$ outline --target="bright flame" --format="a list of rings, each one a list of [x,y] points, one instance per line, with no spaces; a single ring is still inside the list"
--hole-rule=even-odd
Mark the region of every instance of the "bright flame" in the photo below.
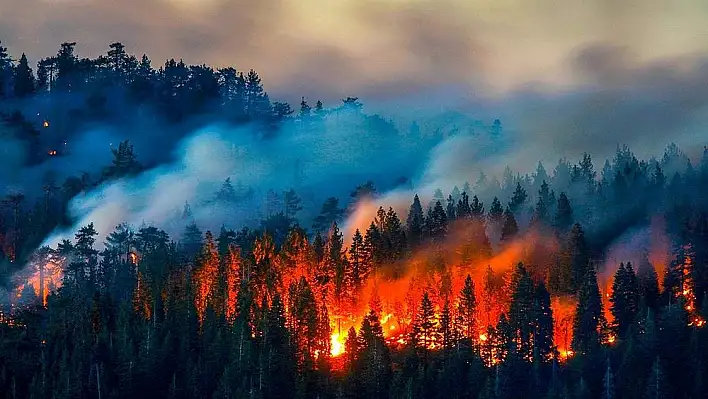
[[[48,121],[46,119],[43,123],[43,127],[46,128],[48,128],[50,125]]]
[[[335,333],[331,335],[331,348],[330,352],[332,357],[336,357],[344,353],[345,351],[345,346],[342,338],[339,333]]]

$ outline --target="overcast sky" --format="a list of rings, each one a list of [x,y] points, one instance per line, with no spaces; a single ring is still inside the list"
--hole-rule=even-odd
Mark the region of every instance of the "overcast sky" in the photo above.
[[[333,99],[350,93],[395,96],[443,85],[473,85],[478,92],[497,95],[533,83],[541,83],[545,89],[568,88],[589,79],[573,67],[572,60],[586,47],[601,44],[622,47],[640,62],[676,56],[693,56],[707,49],[708,3],[700,1],[622,0],[536,0],[198,0],[0,0],[0,38],[15,54],[24,51],[34,60],[54,54],[62,41],[76,41],[79,54],[94,56],[105,52],[110,41],[122,41],[132,53],[148,53],[158,67],[169,57],[184,58],[186,62],[236,66],[239,70],[253,68],[262,74],[272,93],[290,96],[294,93]]]
[[[517,129],[528,142],[524,153],[529,160],[547,154],[576,157],[585,149],[605,156],[612,153],[617,144],[630,144],[642,155],[655,154],[673,140],[687,148],[705,146],[708,123],[708,1],[679,0],[303,0],[0,0],[0,39],[16,55],[24,51],[33,60],[55,54],[61,42],[76,41],[79,54],[94,57],[105,52],[110,42],[122,41],[131,53],[148,53],[157,68],[169,57],[184,58],[186,62],[236,67],[241,70],[253,68],[260,72],[271,97],[296,104],[302,94],[313,102],[321,98],[327,106],[348,95],[360,96],[365,103],[422,99],[426,107],[439,106],[435,96],[473,104],[480,116],[501,117],[505,126]]]

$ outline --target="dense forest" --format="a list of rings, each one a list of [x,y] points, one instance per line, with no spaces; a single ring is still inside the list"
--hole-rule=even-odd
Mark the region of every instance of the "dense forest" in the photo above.
[[[58,177],[48,172],[4,196],[0,222],[3,310],[0,321],[0,393],[6,398],[147,397],[279,398],[283,397],[578,398],[704,398],[708,353],[708,299],[708,148],[700,159],[691,159],[670,142],[661,159],[639,160],[626,145],[598,169],[589,153],[574,163],[562,158],[549,174],[541,162],[533,173],[515,173],[508,168],[499,178],[482,174],[454,187],[410,194],[404,210],[371,181],[354,182],[345,197],[319,193],[323,199],[310,213],[297,176],[286,190],[268,190],[264,206],[254,206],[253,187],[240,186],[227,175],[208,203],[184,204],[177,217],[181,231],[168,235],[163,226],[121,224],[104,237],[92,223],[77,226],[74,237],[50,246],[43,245],[53,232],[74,227],[80,221],[70,211],[71,201],[113,181],[133,179],[162,160],[156,157],[143,161],[134,144],[127,140],[115,144],[112,158],[80,175]],[[56,56],[40,60],[35,70],[24,55],[15,61],[0,45],[0,99],[3,139],[21,144],[26,156],[16,162],[19,170],[39,170],[58,157],[72,158],[69,143],[79,130],[98,124],[132,127],[133,120],[169,126],[172,141],[187,135],[207,117],[235,126],[246,125],[264,141],[283,134],[326,135],[329,122],[354,134],[365,129],[388,138],[400,129],[383,117],[364,114],[360,100],[351,96],[331,110],[302,100],[298,112],[282,102],[271,102],[257,73],[188,65],[171,59],[156,71],[147,57],[131,57],[120,43],[111,44],[107,55],[86,60],[74,55],[74,43],[64,43]],[[196,207],[225,208],[223,227],[199,226]],[[259,221],[231,226],[226,223],[228,210],[245,208]],[[414,123],[404,134],[410,139],[442,140]],[[497,120],[490,126],[458,126],[498,138],[502,127]],[[352,217],[368,208],[376,215],[364,222]]]

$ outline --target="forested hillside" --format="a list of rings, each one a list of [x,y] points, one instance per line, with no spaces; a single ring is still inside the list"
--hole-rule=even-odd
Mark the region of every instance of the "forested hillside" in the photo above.
[[[423,123],[402,127],[382,116],[364,113],[361,101],[351,96],[332,108],[302,100],[298,110],[269,98],[257,73],[188,65],[172,59],[156,70],[147,57],[130,56],[119,42],[95,60],[75,56],[73,43],[64,43],[56,56],[40,60],[33,69],[24,55],[16,60],[0,47],[0,107],[7,170],[0,177],[7,181],[0,221],[3,309],[0,321],[0,395],[9,398],[146,397],[281,398],[285,397],[352,398],[424,397],[437,398],[700,398],[706,389],[708,330],[708,148],[699,159],[690,159],[671,142],[661,158],[640,159],[625,145],[599,168],[590,153],[577,160],[560,159],[549,173],[541,162],[534,172],[505,170],[502,175],[473,175],[454,186],[424,191],[403,177],[375,184],[381,176],[413,176],[401,143],[416,141],[415,152],[470,130],[491,153],[504,141],[501,123],[468,122],[468,126]],[[316,194],[296,166],[287,170],[287,187],[240,183],[238,169],[220,177],[220,187],[200,197],[209,199],[168,210],[170,235],[161,223],[121,223],[107,236],[98,232],[90,212],[76,215],[75,201],[109,201],[113,185],[137,181],[169,159],[146,142],[171,147],[207,121],[224,124],[260,143],[287,135],[306,137],[324,141],[383,143],[377,154],[390,155],[393,170],[363,169],[352,179],[318,185]],[[113,157],[92,165],[71,152],[72,139],[97,126],[115,126],[129,139],[110,144]],[[410,192],[402,209],[388,190]],[[56,233],[72,228],[73,238],[49,243]],[[72,174],[80,163],[86,173]],[[248,217],[232,219],[236,211]]]

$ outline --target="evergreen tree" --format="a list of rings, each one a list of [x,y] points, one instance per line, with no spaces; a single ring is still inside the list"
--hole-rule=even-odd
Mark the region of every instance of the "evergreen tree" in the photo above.
[[[509,203],[508,207],[512,213],[516,213],[520,211],[525,203],[528,197],[526,192],[519,182],[517,182],[516,188]]]
[[[14,96],[18,98],[24,98],[34,93],[35,89],[35,79],[31,68],[28,63],[27,56],[23,53],[18,64],[15,68],[13,81],[14,85]]]
[[[600,342],[600,335],[599,330],[604,320],[602,301],[597,281],[595,269],[590,266],[585,274],[584,280],[579,289],[578,294],[578,298],[573,327],[573,337],[571,345],[574,351],[581,353],[587,351],[595,350]]]
[[[476,319],[477,303],[475,294],[474,283],[470,275],[467,275],[462,289],[460,293],[457,312],[457,325],[460,330],[460,335],[463,337],[474,340],[477,326]]]
[[[322,206],[320,213],[314,220],[313,227],[314,230],[320,232],[326,229],[330,226],[336,221],[343,215],[343,210],[339,208],[339,203],[338,199],[334,197],[331,197],[326,200]]]
[[[585,280],[584,276],[589,268],[589,255],[584,232],[580,224],[575,223],[572,228],[568,240],[567,247],[569,252],[569,256],[572,267],[573,275],[573,287],[578,290]]]
[[[573,213],[570,202],[568,198],[564,192],[561,193],[558,199],[554,223],[556,227],[562,231],[566,231],[569,227],[570,228],[573,222]]]
[[[466,219],[470,217],[472,211],[469,202],[469,198],[467,192],[463,191],[460,196],[460,199],[458,199],[456,211],[455,211],[457,218],[462,219]]]
[[[513,241],[516,237],[519,231],[517,223],[513,213],[508,206],[504,214],[504,223],[502,227],[501,236],[501,243],[505,244]]]
[[[637,271],[637,277],[640,300],[644,305],[653,309],[657,306],[659,295],[658,277],[654,268],[654,267],[645,256],[640,262]]]
[[[515,268],[512,277],[511,288],[512,292],[509,313],[509,319],[513,334],[513,341],[516,343],[519,356],[526,359],[532,359],[535,328],[535,317],[534,313],[535,307],[534,303],[535,299],[534,284],[529,274],[523,264],[519,263]]]
[[[447,204],[446,213],[447,219],[451,221],[456,219],[456,205],[452,195],[449,195],[447,200]]]
[[[488,219],[491,225],[496,227],[496,229],[500,227],[503,220],[504,213],[504,209],[502,207],[501,203],[496,196],[493,200],[488,213]]]
[[[450,349],[453,347],[455,339],[455,334],[454,327],[452,321],[452,316],[450,310],[449,301],[446,300],[441,311],[437,334],[440,339],[440,344],[443,349]]]
[[[440,240],[444,239],[447,231],[447,217],[440,201],[437,201],[434,207],[428,211],[428,216],[426,220],[426,228],[431,238],[435,240]]]
[[[406,223],[406,230],[409,243],[411,247],[415,247],[421,242],[422,238],[424,224],[425,222],[422,207],[417,193],[414,197],[413,203],[411,204]]]
[[[133,147],[127,140],[121,142],[118,147],[118,149],[112,149],[112,151],[114,158],[111,166],[107,167],[104,171],[103,176],[106,179],[110,179],[119,178],[136,174],[141,170],[141,166],[137,161],[133,151]]]
[[[638,311],[638,302],[639,298],[637,280],[630,262],[625,266],[622,262],[614,276],[612,291],[610,298],[611,305],[610,310],[614,317],[617,328],[617,332],[620,337],[624,337],[629,328],[633,323]]]
[[[285,212],[285,217],[289,219],[295,220],[298,212],[302,210],[301,200],[293,188],[289,189],[290,190],[285,191],[283,195]]]
[[[415,347],[423,349],[425,352],[431,349],[434,345],[438,344],[437,322],[433,305],[429,297],[427,291],[423,295],[419,310],[416,317],[411,333],[411,342]]]
[[[534,345],[534,352],[539,358],[541,362],[549,362],[552,358],[554,350],[554,323],[550,294],[547,290],[542,280],[537,286],[535,292],[534,313],[536,318],[535,325],[535,329],[533,341]]]

